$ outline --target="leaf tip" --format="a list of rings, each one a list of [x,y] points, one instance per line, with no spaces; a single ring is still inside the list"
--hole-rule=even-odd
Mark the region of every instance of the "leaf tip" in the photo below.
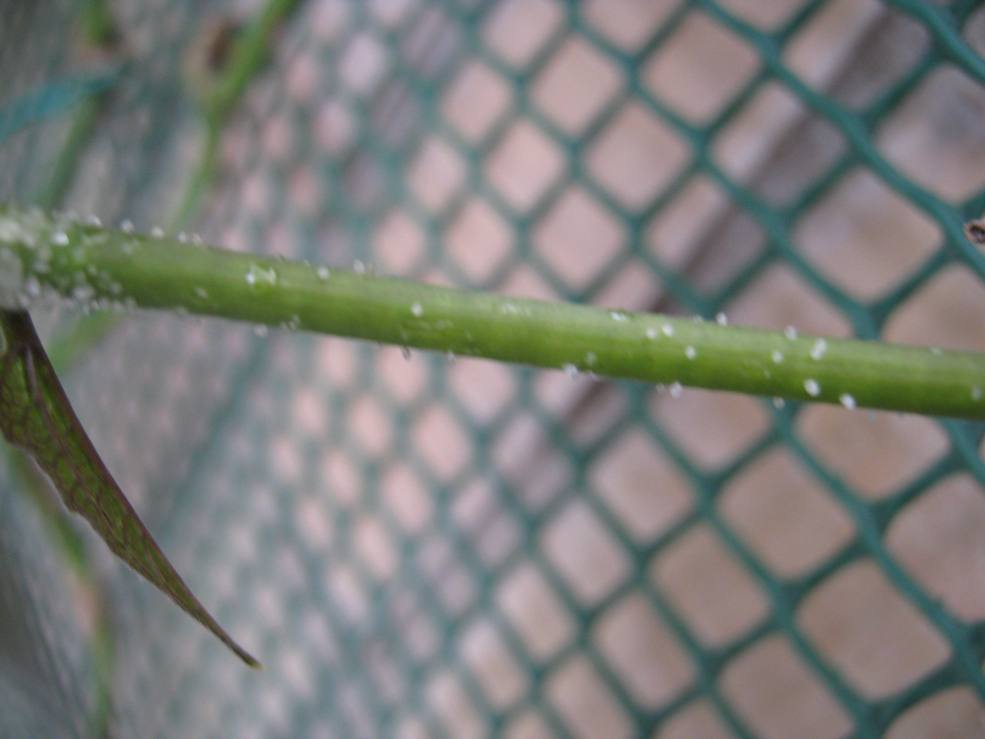
[[[254,670],[260,671],[264,669],[262,664],[254,657],[229,637],[225,632],[217,633],[217,635],[223,643],[247,666]]]

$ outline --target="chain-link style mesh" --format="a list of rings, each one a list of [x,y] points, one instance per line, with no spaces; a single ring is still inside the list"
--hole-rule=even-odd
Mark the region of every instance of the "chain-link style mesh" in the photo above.
[[[28,485],[7,469],[0,499],[0,733],[11,736],[165,736],[708,737],[969,736],[981,731],[985,690],[985,426],[597,380],[316,337],[159,315],[132,315],[65,377],[79,413],[114,474],[201,600],[267,668],[255,674],[112,557],[80,526],[87,555],[71,565],[49,516],[15,491]],[[299,2],[272,38],[269,59],[223,127],[217,175],[193,229],[216,244],[508,293],[710,317],[752,325],[985,351],[985,256],[961,236],[961,222],[985,211],[985,11],[969,0],[694,0],[309,1]],[[36,203],[62,177],[60,205],[145,229],[167,222],[198,162],[204,137],[194,96],[194,65],[212,29],[255,18],[263,2],[111,1],[119,37],[113,50],[97,50],[79,39],[85,4],[0,2],[0,198]]]

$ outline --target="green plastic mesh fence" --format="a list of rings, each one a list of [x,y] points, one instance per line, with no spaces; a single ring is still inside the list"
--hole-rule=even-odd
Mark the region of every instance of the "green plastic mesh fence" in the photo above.
[[[71,398],[111,470],[200,599],[267,668],[254,673],[106,551],[85,526],[26,493],[29,469],[9,463],[0,471],[0,736],[193,737],[708,737],[973,736],[985,731],[985,425],[613,382],[317,337],[165,315],[132,314],[63,373]],[[181,227],[226,246],[520,295],[700,316],[774,328],[985,351],[985,255],[961,236],[961,223],[985,211],[985,12],[972,0],[599,0],[403,0],[0,2],[0,199],[57,206],[147,230],[168,222],[191,191],[199,214]],[[275,6],[281,14],[262,65],[244,70],[245,90],[219,125],[213,161],[197,91],[203,78],[229,66],[226,41]],[[62,335],[78,318],[55,310],[38,317],[47,339]]]

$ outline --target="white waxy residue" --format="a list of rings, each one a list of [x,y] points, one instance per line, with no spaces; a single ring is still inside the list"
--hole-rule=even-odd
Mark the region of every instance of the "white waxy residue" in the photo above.
[[[819,337],[813,345],[810,351],[811,358],[815,360],[819,360],[823,357],[827,350],[827,342]]]
[[[410,311],[414,317],[421,317],[423,314],[423,308],[419,302],[413,302],[410,307]]]
[[[808,395],[812,397],[817,397],[820,393],[820,386],[816,379],[809,378],[804,381],[804,388]]]
[[[248,285],[253,286],[267,285],[273,287],[277,282],[277,273],[273,268],[269,268],[254,264],[251,264],[248,269],[245,278]]]
[[[841,405],[847,409],[852,409],[856,408],[856,401],[852,394],[844,393],[839,396],[839,401]]]

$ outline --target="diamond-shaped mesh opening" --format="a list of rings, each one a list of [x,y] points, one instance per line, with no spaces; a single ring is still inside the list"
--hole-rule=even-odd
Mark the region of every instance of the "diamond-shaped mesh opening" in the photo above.
[[[451,357],[167,316],[135,314],[65,375],[69,392],[97,447],[180,571],[224,625],[267,663],[264,673],[247,673],[200,629],[119,564],[75,521],[67,526],[85,556],[63,556],[61,514],[18,495],[27,486],[13,465],[3,467],[0,509],[0,734],[16,736],[554,736],[955,736],[979,733],[985,701],[985,444],[983,424],[781,403],[746,397],[610,382]],[[959,230],[985,208],[985,15],[976,2],[677,0],[460,0],[297,1],[219,136],[217,170],[190,231],[232,248],[520,295],[725,319],[730,323],[984,351],[985,261]],[[146,229],[166,224],[201,158],[204,141],[192,63],[210,28],[251,19],[263,3],[122,0],[110,4],[122,42],[115,52],[80,41],[84,3],[11,3],[0,23],[0,199],[51,203]],[[39,315],[48,336],[73,316]]]

